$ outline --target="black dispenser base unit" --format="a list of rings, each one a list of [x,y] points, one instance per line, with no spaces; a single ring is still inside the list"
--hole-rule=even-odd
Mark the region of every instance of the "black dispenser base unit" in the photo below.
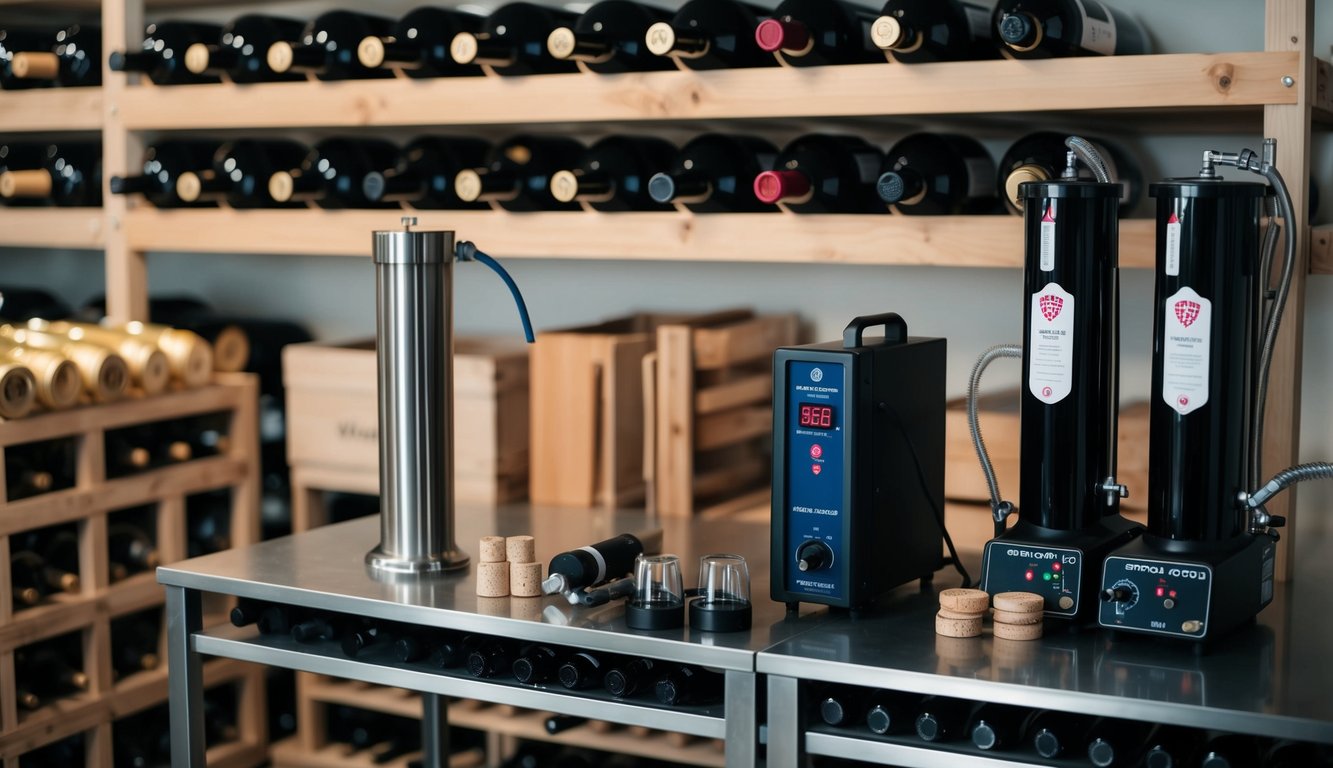
[[[1021,520],[999,537],[988,542],[983,552],[981,588],[991,594],[1009,591],[1033,592],[1045,597],[1045,617],[1077,621],[1090,620],[1095,617],[1103,562],[1112,551],[1130,542],[1142,532],[1142,526],[1117,515],[1105,516],[1092,528],[1071,531],[1046,528]]]
[[[1148,536],[1107,557],[1101,581],[1099,624],[1106,628],[1198,641],[1224,635],[1255,617],[1273,599],[1275,567],[1275,543],[1268,535],[1245,535],[1217,542],[1175,542]]]
[[[803,602],[853,609],[865,607],[896,586],[932,575],[941,565],[943,504],[946,340],[939,338],[908,337],[906,324],[896,313],[854,318],[839,341],[777,350],[774,357],[774,395],[771,598],[794,608]],[[884,339],[863,339],[864,329],[883,325]]]

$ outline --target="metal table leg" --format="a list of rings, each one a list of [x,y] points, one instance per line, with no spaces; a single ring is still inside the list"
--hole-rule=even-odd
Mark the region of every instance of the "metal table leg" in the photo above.
[[[423,768],[447,768],[451,751],[446,697],[440,694],[422,693],[423,716],[422,727]]]
[[[729,669],[725,674],[724,700],[725,704],[725,759],[727,768],[753,768],[757,763],[757,674]]]
[[[202,659],[193,649],[191,634],[202,630],[201,594],[197,591],[175,586],[165,586],[165,611],[167,630],[169,709],[171,744],[171,764],[176,768],[204,768],[206,747],[204,733],[202,674]]]
[[[771,768],[801,768],[804,764],[801,714],[798,679],[768,675],[767,765]]]

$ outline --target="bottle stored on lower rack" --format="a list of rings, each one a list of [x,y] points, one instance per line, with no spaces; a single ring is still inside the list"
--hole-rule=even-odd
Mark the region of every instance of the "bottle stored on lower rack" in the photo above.
[[[1023,737],[1029,713],[1023,709],[1006,705],[987,703],[976,708],[967,729],[973,745],[980,749],[990,751],[1006,751],[1020,748],[1023,742]]]
[[[1153,727],[1148,723],[1110,718],[1099,718],[1089,729],[1086,752],[1088,761],[1097,768],[1116,768],[1133,765],[1141,757]]]
[[[911,694],[880,690],[870,693],[865,719],[866,726],[873,734],[884,735],[910,732],[915,729],[916,707],[921,697]]]
[[[544,730],[551,735],[555,735],[584,724],[588,722],[588,718],[579,716],[554,714],[547,717],[544,721]]]
[[[1163,725],[1154,730],[1145,743],[1142,760],[1143,768],[1183,768],[1196,764],[1199,750],[1204,740],[1203,732],[1193,729]],[[1299,765],[1311,765],[1306,762]]]
[[[7,449],[5,459],[6,498],[10,501],[15,501],[49,492],[56,488],[56,477],[42,459],[47,452],[36,446],[30,447],[26,445]]]
[[[474,648],[470,651],[467,657],[467,670],[473,677],[488,678],[504,675],[511,673],[513,665],[512,652],[505,643],[492,639],[484,639]]]
[[[1248,766],[1268,765],[1261,762],[1262,757],[1257,737],[1237,734],[1222,734],[1209,739],[1200,750],[1198,768],[1240,768]]]
[[[567,656],[558,669],[558,679],[565,688],[572,690],[581,690],[595,687],[601,684],[606,671],[606,662],[601,655],[587,651],[580,651]]]
[[[679,9],[671,20],[655,23],[646,32],[647,49],[655,55],[670,57],[692,70],[703,70],[776,66],[777,62],[773,56],[759,47],[754,32],[759,19],[769,15],[766,10],[738,0],[690,0]]]
[[[524,647],[512,663],[512,671],[516,680],[521,683],[535,685],[555,680],[559,664],[558,652],[554,648],[539,644],[533,644]]]
[[[1053,759],[1064,756],[1075,756],[1080,759],[1088,741],[1087,736],[1090,725],[1089,718],[1071,713],[1044,710],[1036,713],[1029,722],[1025,739],[1031,743],[1037,754],[1046,759]]]
[[[917,737],[929,742],[945,742],[967,737],[966,729],[972,705],[969,701],[939,696],[927,696],[920,704],[915,723]]]
[[[0,325],[0,337],[21,345],[58,354],[75,363],[80,376],[83,392],[94,402],[113,402],[124,397],[131,383],[130,371],[126,361],[118,354],[102,346],[80,341],[74,341],[62,335],[37,331],[24,326]]]
[[[140,194],[154,206],[160,208],[205,207],[214,205],[214,201],[204,200],[186,201],[177,193],[177,185],[182,173],[198,174],[207,172],[212,166],[212,160],[219,147],[217,141],[173,139],[150,144],[145,151],[141,174],[126,176],[113,176],[108,186],[112,194]]]
[[[705,706],[722,701],[724,686],[724,678],[721,673],[708,671],[694,666],[682,665],[673,669],[655,684],[655,696],[660,703],[670,706]]]
[[[871,40],[892,62],[915,63],[991,59],[1000,56],[992,35],[992,14],[996,0],[887,0],[871,29]]]
[[[221,37],[222,29],[220,25],[202,22],[177,20],[148,23],[142,44],[138,50],[118,51],[112,52],[109,58],[109,67],[112,71],[144,73],[155,85],[174,85],[216,83],[221,80],[215,75],[193,72],[186,65],[187,52],[193,45],[214,43]]]
[[[161,613],[158,609],[147,611],[113,620],[111,624],[111,658],[116,680],[139,672],[157,669],[160,663]]]
[[[756,195],[753,179],[762,172],[772,170],[778,154],[777,148],[764,139],[748,135],[708,133],[694,138],[680,149],[668,169],[653,175],[648,182],[649,195],[657,202],[664,204],[682,204],[693,212],[756,212],[776,210],[772,205],[761,201]]]
[[[649,690],[653,687],[660,664],[649,658],[635,658],[612,666],[604,675],[603,684],[606,690],[617,698],[627,698]]]
[[[304,73],[325,81],[389,78],[394,76],[393,71],[363,66],[358,56],[358,46],[366,37],[382,37],[392,34],[393,22],[390,18],[342,9],[325,12],[307,24],[299,40],[280,40],[271,44],[266,53],[267,65],[276,73]]]
[[[486,161],[477,168],[460,170],[455,179],[455,191],[463,202],[480,202],[493,203],[506,210],[518,212],[564,210],[579,210],[578,203],[558,201],[552,194],[550,179],[556,172],[575,166],[585,149],[578,141],[564,137],[520,134],[494,146],[488,153]]]
[[[864,690],[848,687],[840,687],[828,691],[819,699],[818,706],[819,717],[826,724],[837,727],[851,726],[859,723],[868,709],[866,696]]]
[[[1007,150],[998,166],[998,187],[1006,207],[1012,213],[1022,215],[1019,185],[1026,182],[1041,182],[1058,180],[1066,167],[1067,149],[1065,141],[1069,134],[1053,132],[1036,132],[1020,139]],[[1097,147],[1113,178],[1124,186],[1119,210],[1122,216],[1130,214],[1142,198],[1143,182],[1140,166],[1117,146],[1097,137],[1089,139]],[[1079,162],[1081,178],[1092,180],[1090,173]]]
[[[884,62],[883,53],[869,43],[870,27],[880,15],[870,8],[843,0],[783,0],[767,19],[760,22],[755,29],[755,38],[760,48],[778,56],[786,63],[793,66],[814,66]]]
[[[396,631],[387,624],[371,622],[367,621],[358,626],[351,626],[342,636],[340,642],[344,655],[350,658],[355,658],[368,648],[377,647],[387,647],[392,645],[398,636]]]
[[[220,490],[191,495],[186,498],[187,544],[187,557],[196,557],[229,549],[232,545],[231,530],[232,500],[230,490]]]
[[[118,521],[108,523],[107,532],[110,579],[112,583],[123,580],[134,574],[155,569],[161,562],[151,531],[135,521],[120,521],[120,517],[132,513],[126,510],[118,514]],[[151,506],[142,512],[151,513],[155,510]]]
[[[486,163],[489,144],[479,139],[425,136],[415,139],[402,149],[400,162],[395,166],[368,173],[363,180],[362,194],[370,203],[406,203],[417,209],[433,210],[464,209],[482,210],[490,207],[482,200],[465,200],[459,197],[456,180],[460,172],[480,167]]]
[[[882,213],[887,209],[875,190],[884,155],[879,150],[858,137],[826,134],[808,134],[793,141],[777,156],[773,170],[758,173],[753,182],[755,195],[761,202],[780,205],[796,213]]]
[[[25,646],[15,651],[14,665],[16,688],[24,694],[19,697],[31,710],[46,705],[57,699],[78,694],[89,689],[89,677],[82,669],[82,654],[78,648],[79,638],[77,634],[44,641],[37,645]]]
[[[887,154],[877,184],[877,193],[893,212],[910,215],[975,215],[1001,212],[994,182],[996,171],[990,155],[978,141],[962,135],[918,133],[906,137],[896,143]]]
[[[211,169],[199,173],[189,172],[182,174],[177,180],[177,195],[187,203],[203,201],[221,202],[235,208],[279,208],[304,207],[304,203],[276,201],[269,193],[269,179],[276,172],[299,166],[308,151],[301,143],[282,139],[268,139],[260,140],[242,139],[225,143],[215,153]]]
[[[214,77],[223,76],[236,83],[280,82],[304,80],[307,76],[301,72],[277,72],[268,64],[267,53],[272,45],[281,41],[299,40],[306,24],[299,20],[262,14],[246,14],[235,18],[224,27],[218,40],[195,43],[184,51],[184,61],[186,68],[197,75]]]
[[[303,619],[293,624],[291,630],[291,635],[294,640],[300,643],[307,644],[323,641],[341,640],[348,628],[349,623],[346,617],[340,615],[323,612],[312,612]]]
[[[364,193],[364,183],[368,174],[397,166],[400,151],[393,143],[378,139],[343,137],[333,137],[319,142],[294,166],[276,171],[269,177],[268,184],[270,196],[279,203],[297,202],[314,204],[327,209],[390,207],[382,201],[370,201]]]
[[[3,65],[0,69],[0,87],[7,89],[37,88],[54,86],[71,87],[90,87],[100,85],[102,72],[102,30],[96,25],[76,24],[60,28],[4,29]]]
[[[70,141],[57,144],[22,144],[0,145],[0,162],[5,166],[0,175],[0,205],[19,206],[95,207],[101,205],[101,145],[88,142]]]
[[[58,352],[28,347],[8,338],[0,337],[0,413],[7,414],[6,418],[16,418],[24,413],[30,404],[27,390],[27,381],[20,367],[31,374],[31,394],[36,403],[49,410],[62,410],[76,405],[82,392],[81,374],[77,366]],[[10,383],[9,378],[17,379]]]
[[[446,8],[424,6],[412,10],[396,22],[389,34],[380,36],[367,36],[360,41],[356,52],[359,60],[364,67],[406,72],[407,76],[421,78],[467,76],[479,76],[485,74],[478,65],[458,63],[450,54],[450,46],[455,36],[461,33],[478,33],[481,29],[483,18],[474,14]]]
[[[77,593],[81,588],[78,526],[72,523],[42,529],[11,537],[11,542],[17,540],[22,548],[40,552],[44,563],[44,576],[49,585],[67,593]]]
[[[575,23],[577,15],[563,10],[527,2],[512,2],[499,7],[485,18],[480,31],[475,33],[465,32],[457,34],[450,43],[450,55],[459,64],[481,65],[502,76],[517,76],[539,74],[572,73],[578,71],[575,62],[555,59],[547,49],[547,39],[556,28]]]
[[[1133,17],[1099,0],[1000,0],[992,15],[995,33],[1003,54],[1009,58],[1024,59],[1101,55],[1129,55],[1150,53],[1147,34]]]
[[[558,202],[587,204],[595,210],[607,212],[670,210],[668,206],[654,200],[648,192],[649,180],[657,172],[669,167],[676,152],[675,148],[666,141],[649,137],[611,136],[598,141],[584,152],[575,166],[555,172],[550,179],[551,193]]]
[[[557,60],[576,62],[588,71],[604,74],[674,69],[673,61],[653,55],[645,43],[649,28],[670,18],[670,14],[664,10],[631,0],[601,0],[582,13],[574,23],[551,30],[546,42],[548,51]]]

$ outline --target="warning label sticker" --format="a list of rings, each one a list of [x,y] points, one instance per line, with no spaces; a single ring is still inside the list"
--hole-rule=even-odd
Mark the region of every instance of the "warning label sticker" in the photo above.
[[[1029,360],[1028,387],[1033,396],[1046,403],[1056,403],[1068,396],[1072,390],[1075,298],[1054,281],[1032,295],[1028,355]]]
[[[1163,357],[1162,399],[1183,416],[1207,404],[1209,394],[1209,348],[1211,340],[1211,302],[1186,285],[1167,299],[1163,311],[1162,326],[1164,330],[1162,343]]]
[[[1054,201],[1048,207],[1041,220],[1040,225],[1039,248],[1039,266],[1041,271],[1052,271],[1054,267],[1055,255],[1055,220]]]
[[[1179,276],[1180,270],[1181,223],[1174,211],[1168,219],[1165,235],[1165,275],[1170,276]]]

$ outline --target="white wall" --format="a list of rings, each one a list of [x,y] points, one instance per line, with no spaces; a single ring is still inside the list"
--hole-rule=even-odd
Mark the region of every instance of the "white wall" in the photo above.
[[[512,261],[506,262],[525,293],[537,328],[553,328],[645,308],[698,309],[744,304],[771,311],[800,311],[818,339],[835,338],[850,316],[892,310],[904,315],[914,333],[949,337],[950,391],[961,394],[974,357],[990,344],[1019,340],[1022,284],[1018,270],[804,265],[680,264],[653,262]],[[188,292],[204,296],[222,311],[303,319],[326,340],[373,334],[373,280],[369,259],[154,254],[149,260],[152,291],[161,293]],[[1258,0],[1116,0],[1113,4],[1139,16],[1161,52],[1255,50],[1263,48],[1263,3]],[[1325,396],[1333,379],[1333,276],[1315,276],[1309,280],[1301,458],[1333,457],[1333,407]],[[1193,173],[1202,148],[1258,147],[1259,133],[1237,135],[1234,124],[1175,126],[1164,124],[1159,135],[1129,135],[1119,120],[1103,132],[1121,138],[1143,154],[1149,178]],[[0,251],[0,284],[46,285],[76,303],[101,290],[101,261],[95,254]],[[1123,390],[1127,399],[1147,397],[1150,350],[1152,275],[1143,270],[1130,270],[1123,275]],[[509,296],[488,271],[474,264],[457,270],[456,311],[459,332],[519,332]],[[1010,127],[989,118],[983,126],[968,120],[921,122],[920,127],[947,127],[979,134],[995,155],[1026,129],[1026,119]],[[1302,491],[1301,513],[1307,525],[1332,530],[1333,483]],[[1327,197],[1333,197],[1333,149],[1326,134],[1318,136],[1313,170]],[[1319,0],[1315,51],[1327,54],[1333,41],[1333,0]],[[879,127],[858,120],[854,128],[885,144],[913,127],[897,120]],[[1017,381],[1016,364],[995,365],[992,384]],[[307,14],[332,2],[289,3],[292,14]],[[1079,130],[1098,131],[1099,116],[1076,116]],[[415,0],[375,4],[389,14],[414,6]],[[1129,132],[1158,130],[1138,122]]]

